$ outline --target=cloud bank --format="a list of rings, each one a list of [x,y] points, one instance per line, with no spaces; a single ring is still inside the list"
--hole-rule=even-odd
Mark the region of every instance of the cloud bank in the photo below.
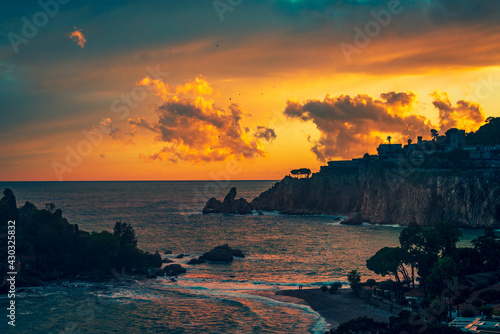
[[[151,122],[144,118],[136,120],[129,120],[132,135],[139,128],[145,129],[156,134],[156,140],[164,145],[162,149],[152,154],[140,154],[142,159],[149,162],[157,160],[172,162],[185,161],[200,163],[223,161],[233,159],[242,160],[265,156],[262,141],[271,141],[276,138],[275,130],[259,125],[254,132],[244,130],[240,124],[245,112],[236,104],[231,104],[226,108],[218,107],[211,98],[218,95],[204,77],[197,77],[196,79],[175,87],[169,85],[160,80],[155,80],[148,78],[142,80],[137,84],[150,86],[154,88],[158,96],[162,98],[163,104],[157,109],[158,120]]]
[[[368,152],[374,153],[377,146],[386,141],[387,136],[391,136],[396,141],[404,143],[409,139],[413,140],[419,136],[428,137],[431,129],[438,128],[443,132],[453,127],[459,127],[469,131],[474,130],[484,122],[485,117],[479,104],[464,101],[460,101],[453,107],[446,95],[434,94],[434,105],[439,111],[440,127],[435,127],[427,117],[417,114],[415,104],[415,94],[411,92],[405,93],[390,92],[382,94],[379,99],[366,95],[358,95],[353,97],[346,95],[342,95],[335,97],[328,95],[322,100],[308,100],[302,103],[292,100],[288,101],[284,113],[287,117],[305,122],[312,121],[320,132],[319,140],[310,140],[312,144],[312,150],[319,161],[325,162],[332,159],[349,159],[353,157],[359,157]]]

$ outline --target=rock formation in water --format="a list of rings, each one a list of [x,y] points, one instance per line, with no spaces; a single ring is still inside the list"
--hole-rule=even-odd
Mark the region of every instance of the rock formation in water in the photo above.
[[[164,274],[167,276],[177,276],[181,274],[186,273],[187,270],[184,268],[179,264],[172,264],[165,266],[163,269]]]
[[[204,253],[198,260],[210,261],[219,262],[229,262],[233,261],[233,257],[239,257],[244,258],[245,256],[241,250],[237,249],[233,249],[226,244],[224,245],[218,246],[214,248],[208,252]]]
[[[333,173],[316,173],[310,178],[297,179],[288,176],[260,195],[250,203],[239,203],[250,210],[277,211],[283,214],[293,214],[306,215],[317,214],[346,215],[353,224],[364,222],[380,224],[393,224],[408,225],[411,221],[423,226],[431,226],[439,220],[448,221],[457,226],[471,227],[492,226],[500,226],[500,171],[494,169],[465,171],[458,170],[448,171],[415,171],[407,176],[403,177],[368,161],[363,161],[357,171]]]
[[[248,202],[242,198],[235,200],[236,194],[236,188],[232,187],[230,191],[226,196],[223,202],[221,202],[215,198],[211,198],[207,203],[203,210],[203,214],[214,213],[220,213],[243,214],[248,214],[252,213],[252,209]]]

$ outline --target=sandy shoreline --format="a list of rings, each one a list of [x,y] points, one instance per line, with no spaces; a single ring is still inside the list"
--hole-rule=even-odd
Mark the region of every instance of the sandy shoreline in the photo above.
[[[381,321],[388,322],[390,316],[394,316],[390,312],[368,304],[362,300],[354,297],[351,293],[349,289],[341,289],[338,294],[323,293],[320,289],[304,289],[300,290],[296,290],[260,291],[253,291],[252,294],[280,301],[285,302],[303,305],[307,305],[322,316],[327,323],[329,329],[335,328],[342,323],[359,317],[366,316],[377,321]]]

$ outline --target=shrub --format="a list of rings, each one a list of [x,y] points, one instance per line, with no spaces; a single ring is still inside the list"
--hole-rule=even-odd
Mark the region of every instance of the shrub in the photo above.
[[[323,292],[327,292],[328,291],[328,287],[326,285],[322,285],[324,286],[321,286],[320,290]]]
[[[401,289],[401,284],[391,280],[388,280],[381,282],[378,284],[378,288],[382,290],[396,291],[397,290]]]
[[[331,284],[329,291],[332,294],[336,294],[341,287],[342,287],[342,283],[338,282],[335,282]]]
[[[356,296],[359,295],[359,291],[361,287],[360,285],[361,279],[360,275],[356,270],[352,270],[352,271],[348,273],[348,279],[350,286],[352,290]]]
[[[484,315],[489,318],[490,318],[493,312],[493,307],[489,306],[483,306],[479,308],[479,311]]]
[[[375,279],[368,279],[365,284],[370,287],[374,287],[373,286],[377,285],[377,283]]]
[[[387,330],[388,324],[386,323],[374,321],[374,320],[365,316],[364,317],[360,317],[341,324],[337,329],[332,332],[338,334],[347,334],[363,332],[384,332]]]
[[[464,317],[474,317],[475,315],[475,314],[474,310],[470,309],[471,308],[467,308],[465,309],[461,312],[461,316]]]

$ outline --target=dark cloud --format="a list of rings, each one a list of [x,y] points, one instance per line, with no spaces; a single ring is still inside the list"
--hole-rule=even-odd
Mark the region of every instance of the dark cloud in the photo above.
[[[347,159],[361,156],[365,153],[374,153],[377,146],[386,140],[388,134],[397,142],[405,143],[409,139],[414,139],[419,136],[428,137],[433,125],[427,117],[416,114],[416,109],[414,104],[416,96],[413,92],[403,93],[390,92],[381,94],[381,99],[376,99],[367,95],[359,95],[352,97],[344,95],[334,97],[327,95],[323,101],[317,100],[309,100],[302,103],[295,101],[288,101],[284,113],[287,117],[307,121],[312,121],[320,132],[320,138],[316,140],[307,139],[312,143],[311,149],[320,161],[324,162],[330,159],[342,158]],[[485,120],[485,116],[481,107],[478,103],[461,100],[453,106],[446,93],[433,93],[433,105],[439,110],[440,130],[445,131],[454,127],[471,131],[476,130]]]
[[[212,94],[213,90],[204,78],[197,79],[172,89],[166,86],[161,82],[153,80],[140,81],[146,84],[154,85],[165,102],[157,109],[158,119],[152,123],[143,118],[136,121],[128,120],[134,134],[138,127],[152,131],[157,134],[156,140],[166,145],[154,154],[140,156],[146,161],[162,160],[172,162],[176,162],[180,160],[198,163],[220,161],[231,159],[251,159],[261,156],[265,156],[260,139],[269,141],[276,138],[275,130],[259,126],[256,131],[254,137],[248,134],[250,130],[241,126],[243,112],[237,104],[231,104],[225,109],[216,105],[213,101],[207,98]]]
[[[266,141],[271,142],[278,137],[277,136],[275,133],[274,129],[265,127],[263,126],[258,126],[256,131],[255,132],[254,136],[257,138],[265,139]]]
[[[426,118],[419,115],[409,114],[413,106],[415,95],[411,93],[388,93],[382,95],[382,99],[376,99],[366,95],[359,95],[352,97],[344,95],[334,97],[328,94],[323,101],[317,100],[309,100],[303,103],[288,101],[284,114],[291,118],[297,118],[303,121],[312,121],[317,127],[320,132],[320,138],[312,143],[312,150],[320,161],[324,162],[330,159],[359,157],[368,152],[373,153],[378,145],[385,140],[387,134],[403,140],[429,134],[431,127],[431,122]]]
[[[133,135],[135,134],[137,126],[138,127],[139,127],[147,129],[153,131],[155,130],[153,126],[143,117],[142,117],[135,121],[131,119],[128,120],[129,124],[130,125],[132,130],[131,130],[130,134]]]
[[[407,93],[403,93],[389,92],[390,93],[385,93],[381,94],[381,96],[388,104],[393,105],[407,106],[412,104],[415,98],[415,94],[411,92]]]

